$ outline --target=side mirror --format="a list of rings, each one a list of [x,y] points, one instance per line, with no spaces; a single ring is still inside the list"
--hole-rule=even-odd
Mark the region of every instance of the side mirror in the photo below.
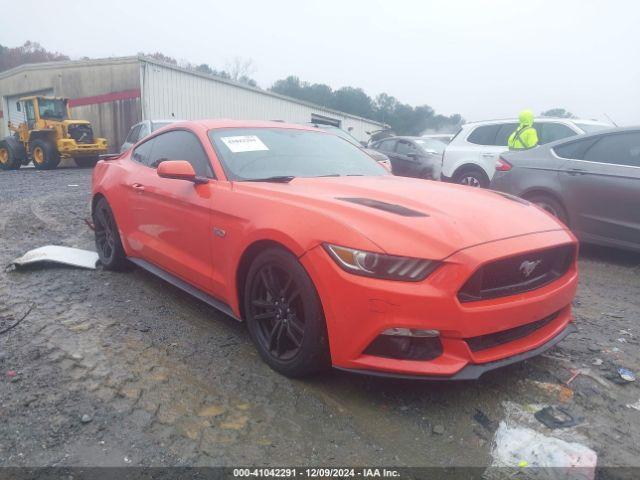
[[[406,156],[411,159],[416,160],[420,158],[420,155],[417,153],[407,153]]]
[[[165,178],[190,181],[195,184],[199,184],[208,183],[208,179],[197,176],[192,166],[189,162],[182,160],[167,160],[160,162],[157,168],[157,175],[163,178]]]

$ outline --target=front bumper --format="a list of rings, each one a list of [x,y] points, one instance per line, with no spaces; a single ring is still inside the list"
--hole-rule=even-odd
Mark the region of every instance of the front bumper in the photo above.
[[[381,371],[375,371],[360,369],[352,369],[336,367],[339,370],[354,373],[380,377],[415,380],[434,381],[477,380],[487,372],[529,359],[539,355],[552,348],[569,335],[578,331],[577,327],[571,322],[564,330],[540,347],[500,360],[483,364],[470,364],[454,375],[449,377],[421,375],[413,375],[389,373]]]
[[[100,138],[95,138],[95,142],[90,144],[78,143],[73,139],[61,139],[57,141],[57,148],[61,155],[67,157],[96,156],[107,152],[107,143],[106,139]]]
[[[571,303],[577,287],[577,273],[575,262],[563,276],[551,283],[535,290],[501,298],[463,303],[458,300],[457,293],[478,267],[491,261],[527,252],[575,242],[575,238],[566,230],[555,230],[488,243],[461,250],[444,260],[442,265],[424,281],[415,283],[389,281],[356,276],[340,269],[320,246],[311,250],[300,259],[312,278],[320,296],[326,319],[333,366],[337,368],[413,377],[461,379],[494,368],[520,360],[521,356],[553,344],[571,331]],[[410,360],[368,355],[363,352],[383,331],[392,328],[430,329],[439,330],[443,353],[433,360]],[[502,332],[539,321],[553,315],[553,319],[525,336],[481,350],[472,351],[467,341],[473,338]]]

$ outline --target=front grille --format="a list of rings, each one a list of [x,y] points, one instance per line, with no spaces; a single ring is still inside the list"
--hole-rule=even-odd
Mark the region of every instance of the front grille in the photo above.
[[[574,260],[576,251],[574,245],[564,245],[559,247],[526,253],[496,261],[483,266],[475,272],[458,293],[458,299],[462,302],[470,302],[512,295],[536,289],[552,282],[566,273]]]
[[[556,313],[537,321],[510,329],[498,332],[465,339],[472,352],[481,351],[525,337],[549,324],[558,317],[559,312]]]
[[[93,131],[90,125],[82,124],[70,124],[68,130],[69,136],[79,144],[90,144],[94,143]]]

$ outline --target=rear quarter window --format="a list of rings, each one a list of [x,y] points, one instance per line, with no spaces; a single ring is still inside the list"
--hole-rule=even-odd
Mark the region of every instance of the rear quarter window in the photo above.
[[[499,146],[508,146],[508,140],[511,134],[516,131],[518,127],[518,123],[508,123],[502,125],[498,131],[496,135],[496,139],[495,140],[494,145]]]
[[[496,138],[497,134],[500,129],[502,125],[500,123],[495,125],[487,125],[476,127],[471,134],[467,137],[467,141],[474,144],[483,145],[495,145]]]

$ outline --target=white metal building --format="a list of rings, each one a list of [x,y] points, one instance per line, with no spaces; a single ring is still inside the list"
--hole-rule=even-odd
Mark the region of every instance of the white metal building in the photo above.
[[[259,120],[278,120],[297,123],[317,122],[335,125],[349,131],[359,140],[369,139],[367,133],[384,128],[384,124],[217,77],[199,73],[140,56],[93,60],[69,61],[25,65],[0,73],[1,116],[0,135],[8,135],[7,122],[19,123],[22,117],[16,106],[17,99],[25,95],[42,94],[69,97],[73,117],[86,119],[92,122],[96,135],[106,137],[112,151],[117,151],[131,125],[143,119],[180,119],[221,118]]]

